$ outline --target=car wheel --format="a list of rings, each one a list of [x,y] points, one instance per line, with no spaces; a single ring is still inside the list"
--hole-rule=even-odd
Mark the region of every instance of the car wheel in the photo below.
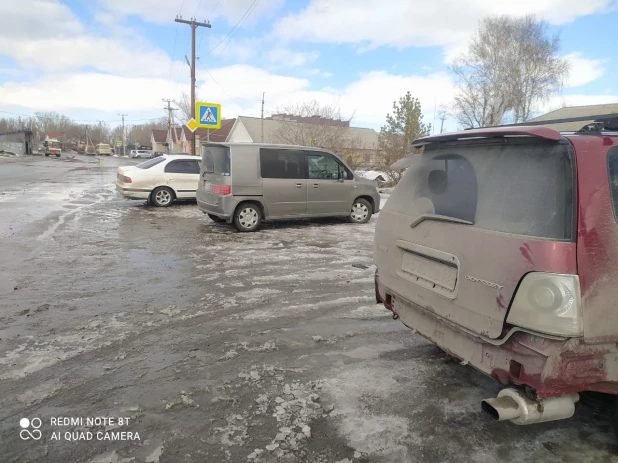
[[[262,216],[261,209],[255,203],[242,203],[237,209],[234,216],[234,223],[237,229],[241,232],[252,232],[258,230],[262,221]]]
[[[46,152],[45,157],[49,157],[49,153],[48,155]]]
[[[165,207],[170,206],[174,199],[174,191],[167,187],[157,187],[151,194],[151,201],[155,206],[160,207]]]
[[[215,215],[211,214],[207,214],[209,218],[215,222],[220,223],[226,222],[225,221],[225,219],[223,219]]]
[[[362,198],[357,198],[354,202],[352,206],[351,212],[349,216],[349,220],[354,223],[362,224],[368,222],[372,215],[373,209],[370,203],[366,200]]]

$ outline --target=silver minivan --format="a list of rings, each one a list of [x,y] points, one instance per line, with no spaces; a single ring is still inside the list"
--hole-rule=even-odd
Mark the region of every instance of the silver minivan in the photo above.
[[[335,216],[344,216],[354,223],[365,223],[380,209],[380,196],[373,181],[364,179],[354,174],[349,167],[333,153],[320,149],[300,146],[247,143],[203,143],[202,148],[202,163],[197,193],[198,207],[214,221],[233,223],[239,231],[248,232],[257,230],[263,220]]]

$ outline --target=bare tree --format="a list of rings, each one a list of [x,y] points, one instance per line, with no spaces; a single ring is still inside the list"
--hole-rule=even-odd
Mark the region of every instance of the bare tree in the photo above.
[[[352,170],[357,169],[364,161],[363,152],[366,148],[359,137],[355,137],[350,134],[349,126],[352,118],[344,118],[338,105],[323,105],[315,101],[309,101],[277,109],[279,113],[271,117],[282,122],[275,135],[275,141],[279,143],[320,147],[339,155]]]
[[[163,117],[144,124],[134,125],[130,126],[127,130],[127,139],[140,145],[151,145],[151,135],[153,129],[167,129],[167,118]]]
[[[459,123],[466,128],[498,125],[508,117],[514,122],[524,122],[530,118],[536,104],[546,101],[561,89],[565,80],[568,76],[568,61],[558,56],[560,43],[558,35],[548,36],[546,24],[531,14],[521,18],[514,18],[505,16],[485,19],[480,23],[479,29],[472,39],[467,53],[457,58],[451,68],[457,80],[458,93],[454,103]]]
[[[180,110],[182,116],[182,120],[185,122],[189,121],[190,119],[194,117],[193,113],[194,109],[191,105],[191,99],[189,95],[183,92],[182,97],[178,100],[173,100]],[[199,101],[199,99],[196,94],[196,101]]]
[[[381,129],[378,139],[379,146],[378,167],[386,173],[392,183],[397,184],[403,175],[403,171],[390,169],[392,164],[410,154],[419,152],[412,147],[412,143],[415,139],[431,134],[431,124],[424,124],[420,101],[412,96],[409,90],[406,95],[393,103],[393,113],[386,116],[386,123]]]

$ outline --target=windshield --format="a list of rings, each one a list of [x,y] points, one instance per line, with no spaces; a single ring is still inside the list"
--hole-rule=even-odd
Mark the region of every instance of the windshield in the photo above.
[[[205,173],[213,173],[219,175],[223,175],[230,176],[230,155],[229,148],[225,146],[204,146],[203,163],[203,168]]]
[[[57,148],[57,149],[61,148],[61,146],[59,142],[51,142],[51,147],[53,148]]]
[[[476,227],[501,232],[562,240],[572,240],[574,232],[574,185],[572,153],[569,143],[548,143],[512,141],[507,144],[481,143],[426,147],[424,154],[417,156],[386,204],[385,209],[413,217],[430,214],[455,218],[470,222]]]
[[[148,169],[162,162],[166,159],[162,157],[157,157],[159,158],[154,158],[139,164],[135,167],[142,169]]]

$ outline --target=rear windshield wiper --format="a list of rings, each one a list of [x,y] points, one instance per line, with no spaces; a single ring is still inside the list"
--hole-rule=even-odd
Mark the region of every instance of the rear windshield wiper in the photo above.
[[[435,214],[422,214],[413,220],[410,225],[411,228],[414,228],[424,221],[429,220],[437,221],[454,223],[470,225],[474,225],[474,222],[466,220],[453,217]]]

